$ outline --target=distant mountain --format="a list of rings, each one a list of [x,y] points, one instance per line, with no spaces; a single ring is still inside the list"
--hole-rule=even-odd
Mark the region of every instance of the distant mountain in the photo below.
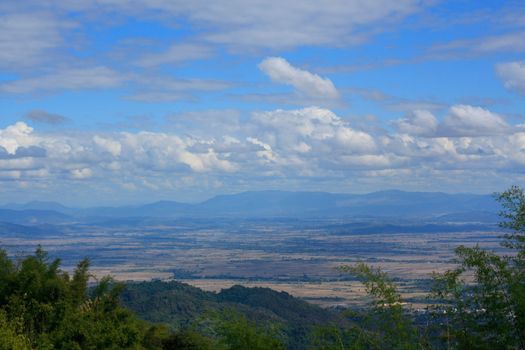
[[[199,212],[205,214],[213,213],[217,216],[241,216],[270,217],[275,216],[322,217],[388,217],[421,218],[436,217],[454,213],[485,212],[494,213],[499,209],[498,205],[490,195],[456,194],[425,192],[384,191],[361,195],[349,194],[339,194],[320,192],[296,192],[274,191],[264,191],[260,192],[246,192],[238,194],[217,196],[196,206]]]
[[[46,224],[55,224],[66,223],[70,222],[74,220],[71,216],[57,211],[49,210],[20,210],[4,209],[0,209],[0,221],[10,223],[27,225]]]
[[[152,203],[138,206],[106,207],[97,207],[77,210],[76,215],[80,217],[103,218],[115,218],[138,217],[152,217],[156,218],[161,217],[177,217],[182,215],[192,208],[192,205],[173,201],[160,201]]]
[[[99,207],[83,209],[73,209],[51,202],[33,202],[21,205],[11,205],[9,210],[18,209],[20,213],[6,214],[6,221],[28,223],[24,220],[51,222],[54,213],[56,220],[63,220],[67,217],[60,218],[58,214],[70,216],[89,221],[116,218],[216,218],[220,217],[229,218],[346,218],[434,219],[442,222],[447,221],[492,222],[497,219],[496,214],[499,210],[499,205],[491,195],[459,194],[451,194],[436,192],[408,192],[392,190],[361,194],[342,194],[322,192],[256,191],[227,195],[220,195],[197,204],[190,204],[171,201],[161,201],[145,205],[114,207]],[[14,221],[8,220],[10,215],[18,219]]]
[[[328,193],[322,192],[297,192],[275,191],[260,191],[258,192],[245,192],[237,194],[216,196],[198,205],[198,209],[203,212],[207,212],[230,216],[242,215],[265,216],[274,216],[303,215],[324,212],[336,207],[338,203],[353,195]]]
[[[31,201],[31,202],[20,204],[8,204],[1,207],[2,209],[21,210],[35,210],[54,211],[66,214],[70,214],[75,212],[76,210],[72,208],[67,207],[61,204],[56,202],[46,201]]]

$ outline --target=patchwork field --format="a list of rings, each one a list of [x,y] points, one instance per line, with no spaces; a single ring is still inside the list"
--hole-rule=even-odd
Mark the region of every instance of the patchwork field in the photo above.
[[[363,287],[349,275],[340,273],[336,267],[361,261],[380,267],[392,276],[409,302],[419,308],[424,302],[424,291],[428,289],[431,273],[442,271],[452,266],[453,248],[459,245],[476,245],[500,250],[497,227],[453,224],[433,226],[412,224],[386,225],[382,223],[362,225],[356,223],[282,220],[254,221],[185,221],[181,220],[167,223],[136,222],[111,222],[94,225],[39,226],[39,233],[14,234],[0,233],[0,245],[13,256],[22,256],[31,252],[40,243],[52,256],[61,256],[64,269],[71,270],[77,261],[85,257],[91,258],[93,274],[98,277],[109,274],[120,280],[177,279],[207,290],[218,290],[237,284],[268,287],[286,292],[324,306],[361,304],[365,301]]]

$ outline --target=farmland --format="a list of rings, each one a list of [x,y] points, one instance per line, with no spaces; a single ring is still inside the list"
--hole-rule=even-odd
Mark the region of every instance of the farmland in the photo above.
[[[150,220],[136,221],[125,220],[78,224],[34,226],[38,234],[30,230],[27,234],[12,234],[5,232],[0,235],[0,244],[13,256],[22,256],[32,251],[39,243],[54,256],[60,256],[65,270],[72,269],[77,261],[85,257],[90,257],[95,276],[111,275],[121,281],[160,279],[176,279],[207,290],[216,291],[237,284],[268,287],[286,292],[322,306],[358,305],[364,302],[364,291],[361,285],[351,277],[336,270],[338,266],[363,261],[382,268],[394,278],[407,300],[417,306],[424,304],[423,294],[428,289],[431,273],[451,267],[453,248],[459,245],[479,245],[486,248],[500,249],[498,242],[500,233],[495,225],[418,223],[410,222],[346,222],[342,220],[240,220],[232,219],[212,220]]]

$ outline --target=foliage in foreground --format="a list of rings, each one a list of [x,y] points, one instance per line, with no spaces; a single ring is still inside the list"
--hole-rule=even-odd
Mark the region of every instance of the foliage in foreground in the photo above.
[[[438,303],[434,309],[436,317],[442,324],[440,335],[447,347],[462,349],[525,349],[525,197],[523,189],[514,186],[502,193],[496,195],[496,199],[501,203],[503,210],[500,214],[504,220],[500,225],[511,232],[504,235],[503,246],[510,249],[511,253],[503,255],[477,247],[469,248],[461,246],[455,249],[457,267],[434,277],[435,283],[432,295]]]
[[[98,349],[140,348],[147,326],[130,312],[119,305],[118,298],[122,286],[113,282],[108,278],[103,278],[93,290],[92,295],[88,295],[87,283],[89,278],[89,260],[83,260],[77,266],[72,276],[60,270],[60,260],[50,260],[46,252],[39,247],[34,254],[16,263],[10,260],[4,251],[0,251],[0,335],[0,349],[25,349],[29,348],[42,349]]]

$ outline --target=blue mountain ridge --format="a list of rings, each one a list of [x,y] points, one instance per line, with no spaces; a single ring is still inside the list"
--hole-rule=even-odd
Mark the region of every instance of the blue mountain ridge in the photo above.
[[[396,190],[390,190],[363,194],[350,194],[319,192],[263,191],[244,192],[236,194],[219,195],[197,204],[191,204],[165,200],[142,205],[113,207],[70,208],[54,202],[32,202],[24,204],[12,204],[0,207],[0,221],[16,223],[57,223],[89,218],[127,218],[140,217],[163,218],[211,218],[215,217],[236,218],[274,218],[283,217],[306,218],[350,218],[354,217],[387,218],[431,218],[443,221],[492,221],[499,210],[499,205],[491,195],[465,194],[451,194],[439,192],[408,192]]]

